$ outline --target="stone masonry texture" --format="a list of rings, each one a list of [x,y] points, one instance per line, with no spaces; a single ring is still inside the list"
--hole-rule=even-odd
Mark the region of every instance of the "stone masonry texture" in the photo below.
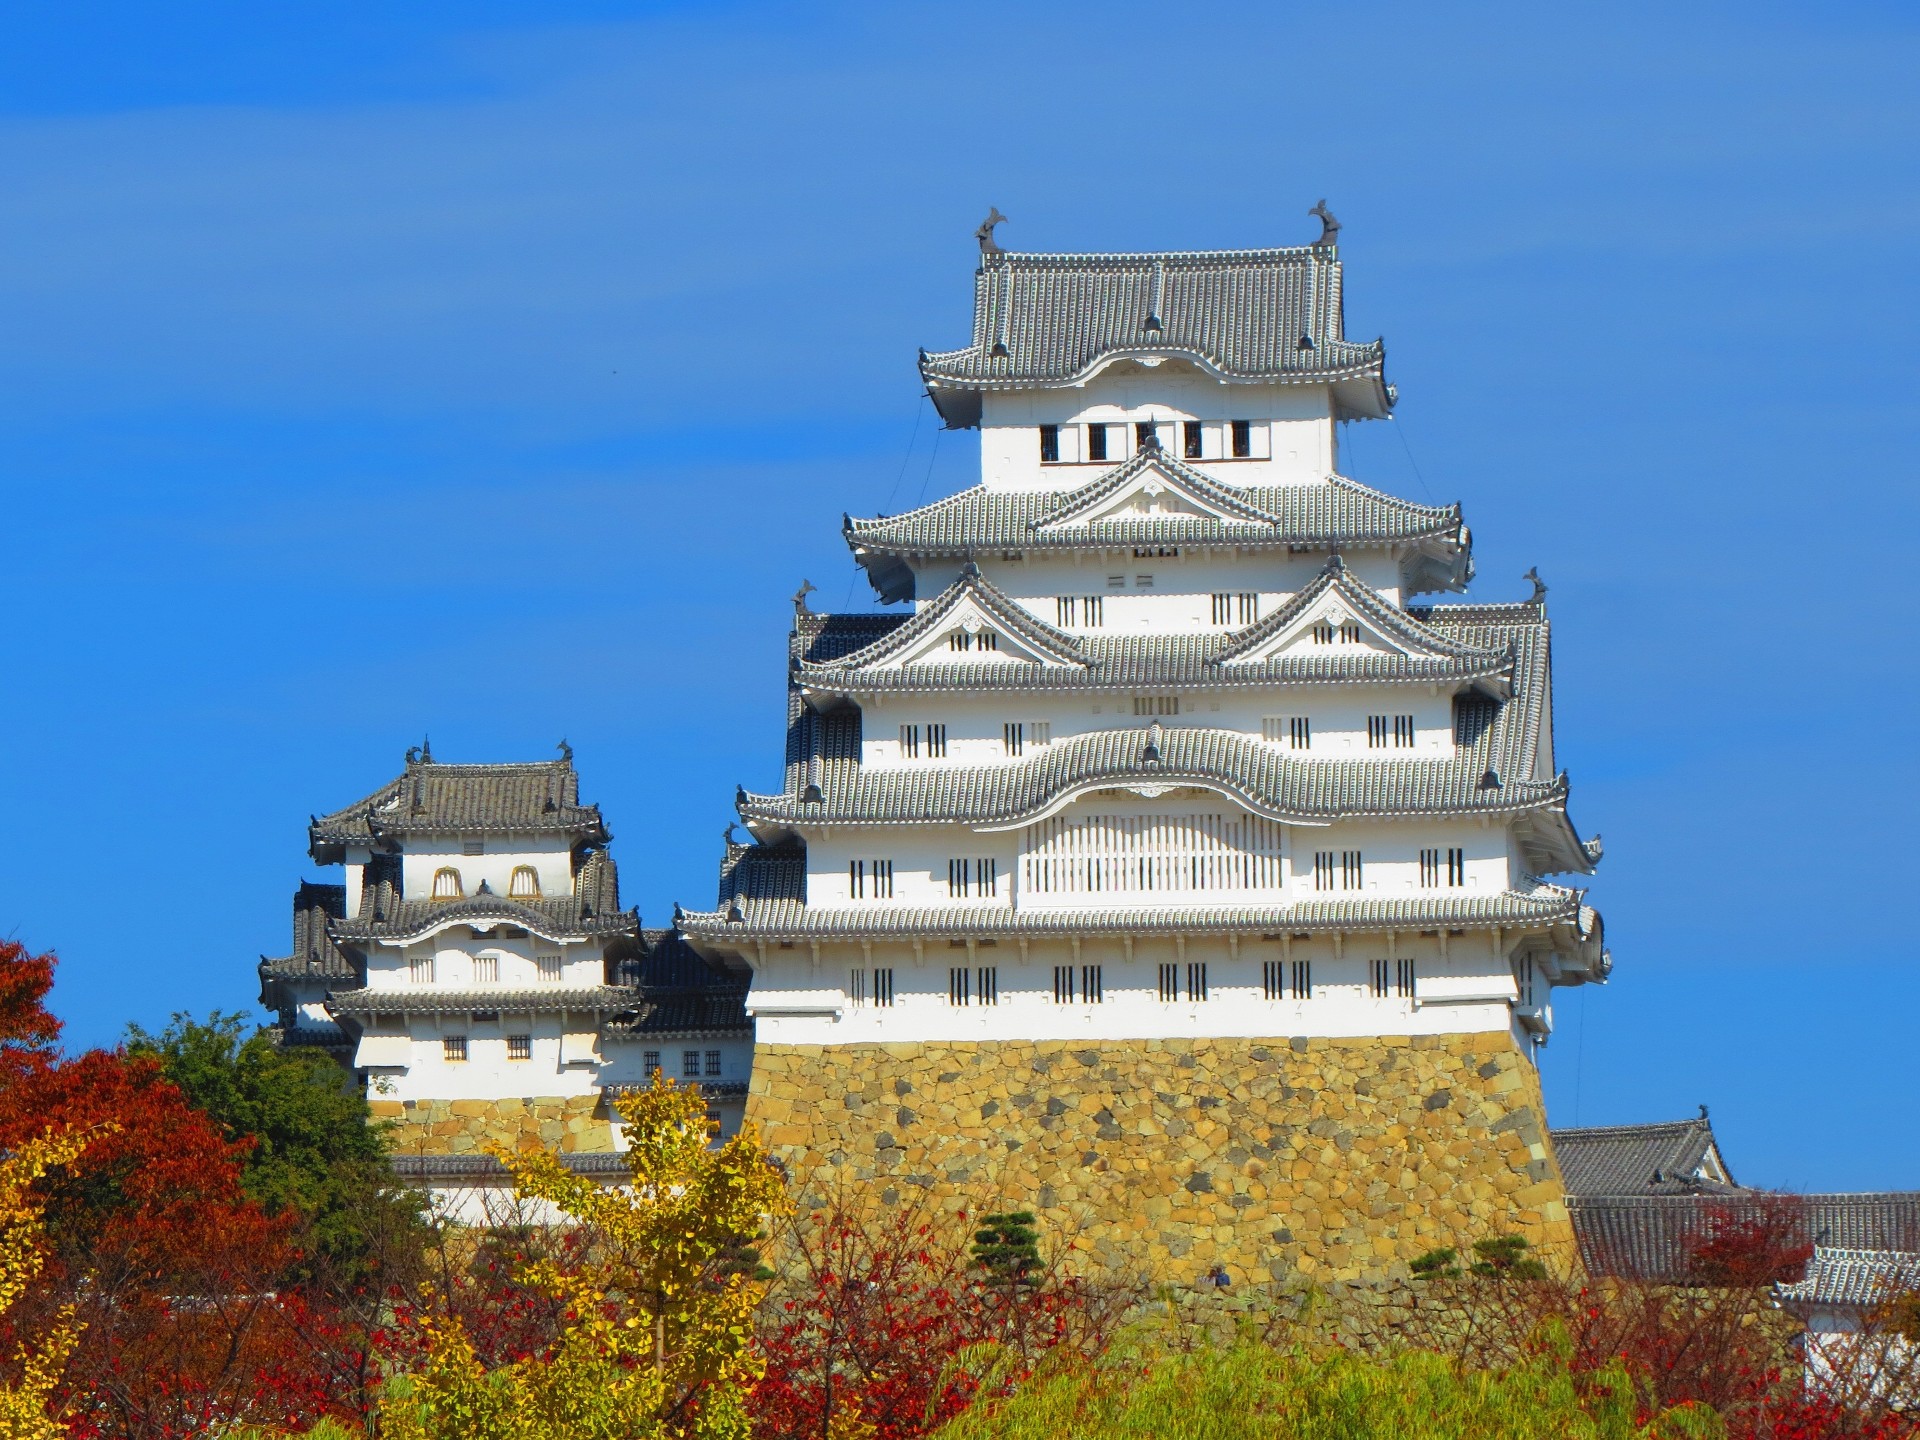
[[[1036,1210],[1045,1233],[1071,1243],[1076,1268],[1187,1286],[1220,1267],[1234,1282],[1391,1277],[1425,1251],[1505,1233],[1523,1234],[1546,1259],[1572,1265],[1574,1249],[1561,1178],[1548,1146],[1537,1074],[1505,1033],[1424,1037],[897,1043],[839,1046],[757,1046],[747,1112],[803,1196],[854,1189],[887,1206],[923,1187],[952,1209],[1018,1205]]]
[[[393,1123],[393,1152],[405,1155],[444,1155],[480,1152],[488,1144],[515,1150],[542,1148],[563,1152],[602,1152],[614,1149],[609,1113],[597,1095],[476,1100],[369,1101],[373,1119]]]

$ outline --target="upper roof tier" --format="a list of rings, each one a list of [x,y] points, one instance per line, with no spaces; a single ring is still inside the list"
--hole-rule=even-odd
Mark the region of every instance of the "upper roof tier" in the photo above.
[[[369,796],[310,822],[310,854],[320,864],[340,863],[349,848],[380,850],[406,835],[562,835],[580,842],[605,843],[609,838],[597,806],[581,806],[571,750],[564,747],[564,757],[557,761],[519,764],[444,764],[433,761],[430,749],[409,750],[405,772]]]
[[[1333,245],[1311,245],[1278,249],[1124,254],[1050,254],[999,252],[986,255],[977,273],[972,343],[961,349],[920,355],[920,369],[930,395],[949,427],[964,428],[980,423],[983,391],[1048,388],[1077,384],[1117,359],[1183,357],[1222,382],[1328,386],[1336,418],[1385,418],[1396,397],[1384,378],[1384,342],[1353,343],[1344,338],[1341,267]]]
[[[1007,491],[978,486],[897,516],[843,520],[846,539],[884,601],[911,595],[911,573],[901,559],[967,558],[991,551],[1067,551],[1145,546],[1322,547],[1405,546],[1426,559],[1411,579],[1419,589],[1462,589],[1472,576],[1471,536],[1458,505],[1434,506],[1405,501],[1336,474],[1316,482],[1228,488],[1200,469],[1157,448],[1148,448],[1072,491]]]

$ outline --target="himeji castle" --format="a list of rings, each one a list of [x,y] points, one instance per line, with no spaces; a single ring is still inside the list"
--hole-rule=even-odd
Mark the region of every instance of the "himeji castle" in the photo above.
[[[1602,923],[1577,886],[1601,855],[1574,827],[1554,746],[1545,586],[1510,601],[1444,602],[1472,580],[1471,536],[1459,510],[1390,496],[1341,474],[1341,425],[1390,419],[1383,343],[1347,339],[1335,222],[1317,243],[1280,249],[1134,254],[1011,253],[982,225],[970,342],[919,356],[927,392],[947,425],[980,432],[980,483],[903,515],[843,520],[845,540],[889,613],[818,614],[796,596],[782,785],[735,798],[747,837],[727,844],[715,909],[676,914],[678,933],[720,972],[750,972],[755,1045],[748,1109],[801,1186],[859,1177],[893,1199],[918,1186],[954,1200],[1028,1205],[1090,1261],[1179,1279],[1363,1273],[1503,1230],[1564,1248],[1570,1237],[1533,1060],[1552,1028],[1552,989],[1606,979]]]

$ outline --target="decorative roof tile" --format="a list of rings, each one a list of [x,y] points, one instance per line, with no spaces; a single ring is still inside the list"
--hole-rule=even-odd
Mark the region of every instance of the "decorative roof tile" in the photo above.
[[[369,868],[369,883],[358,915],[331,923],[335,941],[362,945],[373,942],[406,943],[452,924],[515,924],[552,941],[611,937],[638,932],[638,914],[620,907],[617,868],[606,851],[596,848],[583,851],[574,876],[574,894],[522,900],[502,896],[483,886],[475,894],[450,901],[402,897],[395,867]]]
[[[1084,379],[1109,362],[1135,357],[1183,357],[1219,380],[1331,385],[1340,418],[1385,416],[1394,400],[1384,380],[1384,343],[1355,343],[1344,339],[1340,265],[1333,247],[1311,246],[1261,250],[1127,254],[1047,254],[1000,252],[985,257],[977,275],[972,343],[961,350],[921,354],[921,373],[947,424],[964,427],[979,422],[981,391],[1061,386]]]
[[[310,851],[318,864],[339,863],[349,848],[376,850],[410,834],[479,836],[553,834],[601,844],[609,838],[597,806],[579,805],[578,778],[569,752],[560,761],[525,764],[443,764],[410,750],[405,773],[362,800],[310,822]]]

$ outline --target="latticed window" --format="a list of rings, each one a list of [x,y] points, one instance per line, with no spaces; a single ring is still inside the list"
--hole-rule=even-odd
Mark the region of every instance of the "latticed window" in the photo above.
[[[1334,629],[1331,623],[1322,621],[1314,624],[1311,628],[1310,633],[1315,644],[1326,645],[1332,644],[1334,639]]]
[[[1164,1003],[1177,1002],[1180,997],[1180,978],[1178,963],[1161,962],[1158,966],[1158,997]]]
[[[945,758],[947,753],[947,725],[943,724],[929,724],[925,727],[928,758]]]
[[[851,1006],[858,1007],[866,1003],[867,993],[866,989],[867,979],[866,970],[854,967],[849,973],[848,999]]]
[[[1357,644],[1362,641],[1362,628],[1358,622],[1350,620],[1342,623],[1340,627],[1340,639],[1342,643]]]
[[[1311,727],[1310,718],[1305,716],[1269,716],[1262,719],[1262,736],[1265,741],[1276,744],[1285,744],[1296,750],[1306,750],[1311,748]]]
[[[1203,459],[1203,426],[1197,421],[1186,421],[1181,424],[1183,457],[1187,459]]]
[[[982,857],[977,859],[951,859],[948,863],[949,898],[991,898],[997,895],[997,860],[992,857]]]
[[[524,1035],[511,1035],[507,1037],[507,1056],[510,1061],[526,1061],[531,1059],[531,1036]]]
[[[443,1060],[447,1062],[465,1062],[468,1058],[468,1038],[464,1035],[448,1035],[442,1037],[443,1051]]]
[[[1416,961],[1411,958],[1400,958],[1395,961],[1395,990],[1397,997],[1410,1000],[1416,997]]]
[[[1189,1001],[1202,1002],[1208,1000],[1209,994],[1207,964],[1203,962],[1190,962],[1185,966]]]
[[[1083,1003],[1088,1004],[1103,1003],[1104,995],[1102,968],[1098,963],[1078,966],[1064,965],[1054,967],[1054,1002],[1061,1004]]]
[[[853,899],[891,899],[894,894],[893,860],[889,859],[849,861],[849,896]]]
[[[1387,998],[1390,993],[1390,962],[1385,959],[1377,959],[1370,962],[1369,971],[1371,992],[1375,998]]]
[[[705,1055],[705,1074],[709,1077],[718,1077],[722,1072],[722,1053],[718,1050],[706,1050]]]
[[[562,979],[562,956],[555,952],[543,952],[536,956],[537,977],[541,982],[556,983]]]
[[[683,1054],[683,1077],[698,1079],[701,1075],[701,1053],[697,1050],[685,1050]]]
[[[1020,892],[1028,896],[1275,890],[1283,887],[1282,858],[1283,828],[1276,822],[1257,816],[1197,813],[1164,815],[1061,815],[1028,826],[1021,861]]]
[[[1211,595],[1212,623],[1218,625],[1248,625],[1257,621],[1259,595],[1254,592],[1215,592]]]
[[[973,633],[963,630],[958,630],[949,634],[948,638],[950,650],[958,652],[977,650],[984,651],[997,651],[997,633],[989,630],[983,630]]]
[[[1252,445],[1253,423],[1249,420],[1232,420],[1230,424],[1230,434],[1231,454],[1233,458],[1252,458]]]
[[[1415,732],[1414,717],[1410,715],[1395,715],[1393,719],[1393,742],[1396,748],[1412,748],[1415,744]]]
[[[1295,960],[1290,963],[1291,979],[1291,999],[1304,1000],[1312,998],[1313,986],[1311,964],[1311,960]]]
[[[1263,997],[1268,1000],[1278,1000],[1284,998],[1284,961],[1263,961],[1262,969]]]
[[[644,1050],[643,1055],[643,1072],[650,1077],[659,1073],[662,1069],[661,1060],[661,1052],[657,1050]]]
[[[951,1006],[962,1007],[971,1005],[971,972],[967,966],[950,967],[949,988],[949,1002]]]
[[[409,978],[411,983],[429,985],[435,983],[436,975],[435,957],[431,955],[410,957],[409,962]]]
[[[891,967],[878,967],[873,970],[872,998],[875,1006],[890,1007],[894,1004],[894,975]]]
[[[1364,885],[1363,864],[1363,856],[1360,850],[1343,851],[1341,861],[1342,889],[1351,890],[1362,889]]]
[[[475,984],[498,984],[500,976],[500,957],[496,954],[480,954],[472,957],[472,977]]]
[[[1006,722],[1003,726],[1004,741],[1006,752],[1009,757],[1018,757],[1024,753],[1025,735],[1025,725],[1021,722]]]
[[[534,899],[541,896],[541,889],[536,868],[529,865],[519,865],[512,870],[509,882],[509,897],[515,899]]]
[[[1132,707],[1134,716],[1177,716],[1180,712],[1180,700],[1178,696],[1137,696],[1133,697]]]
[[[432,899],[440,901],[462,898],[464,892],[460,872],[454,867],[442,867],[436,871],[433,877],[431,891]]]
[[[1109,457],[1109,426],[1102,424],[1089,424],[1086,428],[1087,459],[1091,461],[1106,461]]]
[[[1060,427],[1057,423],[1039,426],[1039,439],[1040,459],[1042,463],[1058,463],[1060,459]]]
[[[978,968],[975,975],[978,1003],[982,1005],[997,1005],[998,997],[997,966],[983,966]]]

